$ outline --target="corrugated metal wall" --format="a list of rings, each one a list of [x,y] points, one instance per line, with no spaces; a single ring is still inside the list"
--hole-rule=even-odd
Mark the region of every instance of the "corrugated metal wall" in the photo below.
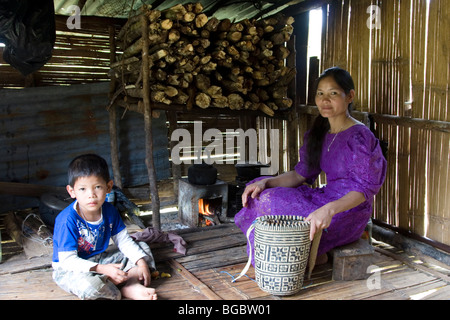
[[[106,107],[109,102],[108,97],[109,83],[96,83],[92,84],[55,87],[43,87],[18,90],[0,90],[0,181],[38,184],[56,186],[66,186],[67,166],[71,159],[79,154],[92,152],[103,156],[110,165],[109,117]],[[148,177],[145,164],[145,146],[143,116],[129,111],[118,123],[120,135],[120,158],[124,186],[138,185],[148,183]],[[161,112],[161,117],[154,120],[155,162],[158,179],[164,179],[170,175],[167,131],[165,114]],[[0,194],[0,212],[37,204],[31,199],[20,199]]]

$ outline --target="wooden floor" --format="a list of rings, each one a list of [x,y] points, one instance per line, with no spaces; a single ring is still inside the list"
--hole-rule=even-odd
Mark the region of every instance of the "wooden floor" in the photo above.
[[[310,280],[305,280],[303,289],[297,295],[286,297],[277,297],[260,290],[254,279],[254,270],[252,266],[247,273],[248,277],[243,277],[234,283],[230,282],[243,268],[247,260],[245,235],[233,224],[223,224],[218,226],[198,229],[185,229],[177,232],[188,242],[187,256],[174,253],[172,244],[153,244],[152,249],[159,271],[169,273],[172,277],[153,280],[151,286],[156,288],[159,300],[213,300],[217,299],[230,300],[352,300],[400,300],[421,299],[450,300],[450,267],[419,260],[383,243],[375,243],[376,250],[375,269],[368,280],[348,281],[333,281],[331,277],[332,262],[316,267]],[[0,300],[32,299],[55,300],[78,299],[59,288],[52,280],[51,257],[47,256],[29,259],[20,254],[6,257],[0,267]]]

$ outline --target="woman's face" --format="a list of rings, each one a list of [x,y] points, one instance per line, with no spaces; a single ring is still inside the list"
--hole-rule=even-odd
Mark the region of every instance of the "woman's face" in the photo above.
[[[329,76],[324,78],[319,82],[315,99],[317,105],[320,113],[324,118],[330,118],[342,116],[344,115],[347,116],[348,109],[348,105],[352,102],[355,94],[355,90],[351,90],[347,95],[345,92],[335,81],[332,77]]]

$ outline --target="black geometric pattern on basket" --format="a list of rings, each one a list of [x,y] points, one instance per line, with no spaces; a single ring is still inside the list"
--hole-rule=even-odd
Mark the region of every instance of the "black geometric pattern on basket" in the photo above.
[[[275,295],[291,295],[296,293],[302,288],[305,271],[309,256],[310,247],[309,232],[309,223],[305,222],[302,217],[292,216],[265,216],[255,222],[255,239],[254,243],[255,249],[255,279],[261,289]]]

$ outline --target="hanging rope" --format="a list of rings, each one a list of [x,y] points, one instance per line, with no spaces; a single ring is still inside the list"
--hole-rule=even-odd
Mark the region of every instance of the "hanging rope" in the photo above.
[[[31,241],[36,242],[46,247],[51,247],[53,243],[52,235],[45,224],[38,215],[34,213],[29,213],[25,218],[22,223],[22,228],[21,228],[23,236]],[[26,225],[26,221],[32,217],[36,221],[40,223],[40,224],[36,232],[29,226]]]

